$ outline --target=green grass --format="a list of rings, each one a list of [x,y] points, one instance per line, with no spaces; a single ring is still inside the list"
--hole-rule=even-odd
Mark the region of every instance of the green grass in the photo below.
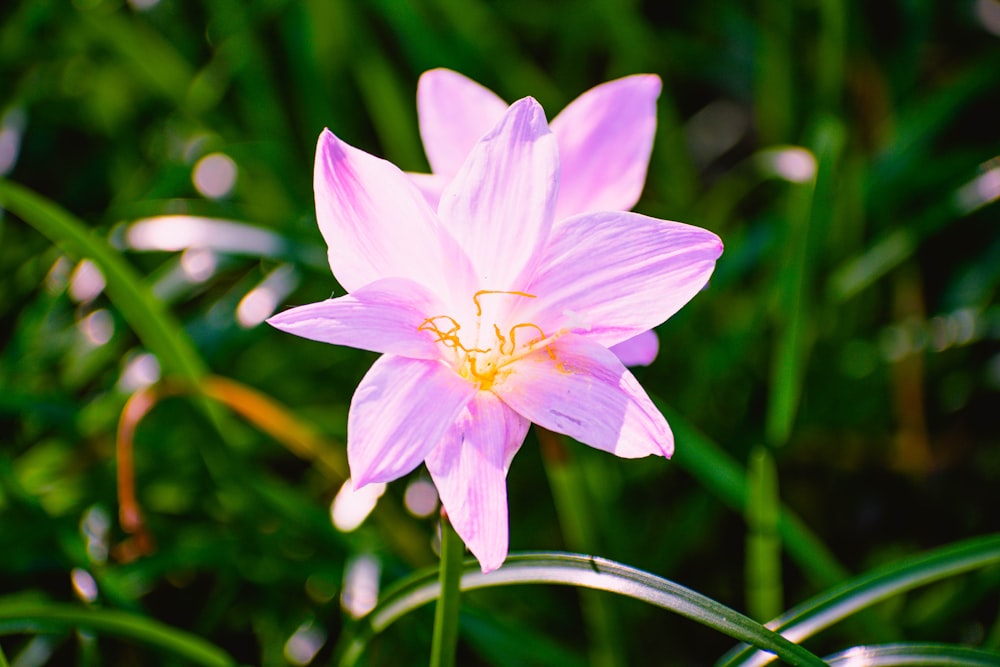
[[[712,604],[801,628],[835,608],[844,620],[803,641],[804,655],[834,656],[860,645],[887,659],[986,665],[1000,647],[1000,581],[993,558],[1000,500],[999,236],[995,181],[1000,168],[1000,131],[991,119],[1000,105],[1000,41],[977,19],[976,3],[732,0],[698,3],[348,0],[166,1],[143,11],[119,0],[13,1],[0,8],[0,635],[0,664],[144,664],[287,664],[292,635],[318,651],[310,664],[330,664],[358,627],[342,608],[347,564],[373,557],[382,590],[435,563],[435,521],[405,511],[406,479],[390,484],[372,518],[352,533],[335,530],[328,515],[340,481],[327,464],[241,415],[238,391],[220,405],[202,382],[211,373],[263,393],[310,443],[343,447],[350,396],[374,355],[300,340],[262,325],[240,326],[238,304],[266,280],[287,276],[278,308],[342,294],[326,267],[312,202],[312,155],[321,129],[410,170],[425,170],[413,97],[420,72],[438,65],[458,69],[510,100],[532,94],[551,117],[582,91],[617,76],[652,71],[663,78],[655,148],[639,213],[709,227],[727,246],[708,288],[660,328],[661,356],[635,374],[665,412],[678,440],[675,460],[621,460],[568,441],[558,461],[531,434],[508,474],[512,550],[589,552],[694,590]],[[732,636],[626,596],[547,585],[463,591],[457,665],[637,664],[704,665],[731,658]],[[117,524],[115,438],[134,372],[154,359],[168,392],[139,422],[135,435],[136,491],[156,547],[147,557],[127,558],[128,537]],[[137,219],[183,214],[236,221],[270,233],[276,245],[207,253],[136,249],[129,235]],[[431,651],[432,613],[417,608],[371,639],[364,656],[370,665],[425,664]],[[216,200],[200,195],[191,178],[198,159],[225,153],[238,167],[234,189]],[[774,160],[810,151],[816,171],[795,181]],[[104,288],[81,297],[84,258],[101,270]],[[968,550],[987,555],[966,569]],[[80,587],[89,573],[97,596]]]

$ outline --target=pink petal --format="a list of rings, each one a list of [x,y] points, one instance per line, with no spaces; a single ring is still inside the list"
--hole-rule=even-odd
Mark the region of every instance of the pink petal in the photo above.
[[[400,170],[390,163],[347,145],[326,129],[320,136],[317,148],[314,182],[318,223],[327,245],[330,266],[341,285],[350,292],[381,278],[394,277],[409,278],[439,293],[445,283],[444,265],[462,270],[468,262],[443,228],[419,191]]]
[[[633,213],[620,212],[582,215],[563,222],[555,229],[533,279],[525,289],[538,298],[518,301],[519,310],[515,321],[532,322],[550,333],[565,327],[609,347],[664,322],[705,286],[722,251],[722,241],[710,231],[680,223],[660,220]]]
[[[439,207],[440,218],[471,259],[481,288],[493,290],[509,289],[524,266],[533,261],[549,233],[558,183],[558,159],[556,142],[548,128],[542,108],[532,98],[525,98],[513,104],[498,125],[475,146],[455,178],[445,189]]]
[[[469,153],[476,144],[503,116],[508,105],[493,92],[459,73],[446,69],[435,69],[425,72],[419,79],[417,93],[417,104],[420,134],[432,171],[436,174],[446,176],[448,181],[459,170]]]
[[[436,174],[429,174],[406,172],[406,174],[421,193],[432,210],[437,210],[441,194],[445,187],[450,181],[450,179]]]
[[[268,323],[281,330],[312,340],[377,352],[424,359],[438,359],[442,350],[431,334],[421,329],[427,318],[443,311],[438,299],[422,286],[409,280],[398,278],[388,278],[367,285],[346,296],[293,308],[280,313],[268,319]]]
[[[476,392],[475,387],[440,362],[385,355],[377,360],[358,386],[352,399],[348,419],[348,461],[356,489],[372,482],[389,482],[415,469],[442,440]]]
[[[635,458],[650,455],[672,456],[673,436],[666,422],[634,377],[609,350],[580,336],[568,333],[550,345],[511,364],[509,374],[492,389],[506,404],[531,421],[547,429],[562,433],[591,446],[625,458]]]
[[[612,346],[610,349],[626,367],[647,366],[653,363],[659,352],[659,340],[655,331],[648,330]]]
[[[449,519],[464,542],[479,561],[483,572],[494,570],[504,562],[508,548],[508,517],[506,475],[510,459],[523,442],[529,423],[489,392],[480,392],[467,406],[444,440],[426,459],[426,464],[436,486]]]
[[[558,142],[562,168],[561,187],[556,213],[557,220],[581,213],[604,211],[622,211],[631,209],[639,199],[645,180],[656,128],[656,101],[663,87],[657,75],[634,75],[600,85],[584,93],[563,110],[550,124]]]

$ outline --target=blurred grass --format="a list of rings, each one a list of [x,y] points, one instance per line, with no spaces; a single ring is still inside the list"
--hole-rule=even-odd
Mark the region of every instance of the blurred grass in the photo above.
[[[601,81],[643,70],[664,78],[656,144],[640,212],[708,227],[722,236],[727,248],[709,288],[659,330],[663,344],[658,362],[635,373],[651,394],[663,399],[678,439],[676,461],[623,461],[570,444],[574,478],[549,477],[532,435],[509,473],[512,549],[600,548],[605,556],[669,577],[735,608],[753,608],[754,568],[746,568],[748,523],[779,489],[781,552],[760,561],[789,606],[845,577],[915,551],[1000,530],[1000,435],[995,414],[1000,390],[1000,238],[996,200],[1000,160],[1000,40],[984,23],[997,0],[873,4],[853,0],[668,3],[612,2],[301,1],[123,3],[115,0],[21,1],[0,7],[0,220],[0,592],[50,604],[127,612],[203,637],[243,664],[288,664],[288,639],[312,636],[324,665],[344,623],[345,563],[358,556],[375,556],[385,584],[432,560],[433,520],[405,513],[405,480],[390,485],[377,511],[394,516],[342,534],[329,521],[337,481],[266,434],[197,401],[167,399],[144,419],[136,434],[137,492],[158,547],[149,558],[120,563],[108,552],[126,537],[116,524],[114,430],[128,395],[152,377],[197,379],[210,369],[282,404],[326,441],[344,442],[349,398],[373,355],[301,341],[240,318],[240,307],[293,268],[297,277],[279,290],[277,307],[319,300],[340,291],[315,255],[325,252],[312,213],[311,168],[315,139],[325,125],[351,143],[415,171],[424,168],[413,96],[418,75],[433,66],[454,67],[511,99],[533,94],[553,117],[572,98]],[[539,665],[585,656],[585,614],[572,590],[473,595],[463,629],[461,664],[495,664],[537,645]],[[975,595],[935,595],[913,600],[920,614],[878,608],[891,636],[853,626],[831,631],[826,648],[899,640],[998,642],[998,581],[984,576]],[[233,219],[277,234],[290,251],[140,250],[128,241],[134,220],[168,214]],[[668,664],[708,665],[729,646],[723,638],[616,599],[614,643],[630,662],[655,654]],[[107,636],[63,633],[41,642],[22,629],[2,641],[12,665],[37,650],[52,664],[174,664],[160,654]],[[236,164],[236,185],[222,197],[204,197],[191,180],[200,159],[221,152]],[[371,665],[425,661],[427,623],[394,627],[391,651],[373,652]],[[787,171],[792,146],[810,151],[817,171],[802,183]],[[759,443],[767,443],[777,476],[751,464]],[[73,571],[90,572],[98,590],[93,600],[73,584]],[[574,493],[588,498],[589,516],[560,509]],[[85,256],[103,269],[103,290],[86,281]]]

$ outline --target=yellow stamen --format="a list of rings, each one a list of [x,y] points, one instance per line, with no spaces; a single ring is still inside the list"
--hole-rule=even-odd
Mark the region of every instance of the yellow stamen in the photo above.
[[[483,290],[480,290],[473,295],[473,300],[477,309],[477,316],[482,316],[482,307],[480,303],[479,298],[484,295],[504,294],[507,295],[519,296],[527,298],[536,298],[536,295],[518,291]]]
[[[527,345],[529,348],[533,345],[545,339],[546,335],[542,329],[537,325],[533,323],[520,323],[512,326],[509,332],[511,346],[511,350],[509,354],[513,354],[516,347],[515,337],[517,328],[534,328],[540,335],[540,337],[531,341]]]
[[[498,377],[502,378],[510,372],[507,367],[542,346],[553,361],[557,361],[556,353],[551,344],[563,333],[563,330],[549,337],[540,326],[531,322],[522,322],[512,325],[505,336],[497,323],[492,324],[496,345],[486,348],[468,347],[459,336],[462,327],[456,319],[448,315],[437,315],[426,318],[416,330],[430,332],[436,336],[435,341],[456,352],[456,356],[451,362],[458,374],[477,385],[478,390],[486,391],[491,389]],[[536,299],[536,295],[518,291],[482,290],[473,294],[473,301],[476,307],[476,318],[474,338],[479,341],[483,314],[482,297],[488,295],[505,295]],[[517,335],[518,329],[533,329],[537,334],[528,341],[518,346]],[[559,362],[556,371],[567,372]]]

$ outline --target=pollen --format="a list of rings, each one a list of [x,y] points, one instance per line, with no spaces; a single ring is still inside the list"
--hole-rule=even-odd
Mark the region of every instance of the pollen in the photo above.
[[[443,347],[442,358],[454,367],[458,374],[484,391],[490,390],[494,384],[509,373],[511,364],[537,349],[545,349],[551,359],[556,360],[555,350],[550,346],[557,336],[548,335],[539,325],[532,322],[516,322],[511,325],[498,322],[484,322],[483,297],[494,297],[537,298],[536,295],[518,291],[480,290],[471,296],[476,309],[475,321],[466,328],[452,316],[444,314],[428,317],[417,327],[418,331],[430,332]]]

